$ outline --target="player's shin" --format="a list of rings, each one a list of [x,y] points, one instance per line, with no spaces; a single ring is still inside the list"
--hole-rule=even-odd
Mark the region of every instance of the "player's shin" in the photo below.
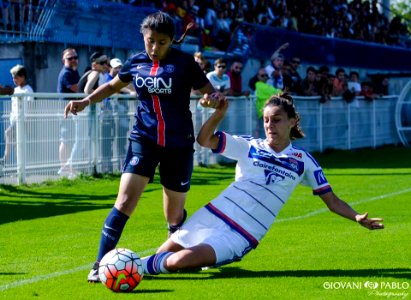
[[[129,217],[118,210],[114,207],[113,207],[106,219],[102,230],[100,242],[99,250],[97,258],[97,261],[100,261],[106,253],[115,248],[120,238],[125,225]]]

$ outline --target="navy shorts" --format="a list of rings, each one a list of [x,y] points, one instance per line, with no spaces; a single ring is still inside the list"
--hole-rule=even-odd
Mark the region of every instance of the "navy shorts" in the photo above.
[[[137,174],[142,176],[149,177],[151,183],[154,176],[156,168],[159,164],[160,183],[166,188],[178,192],[187,192],[190,188],[192,172],[193,172],[193,157],[194,151],[193,147],[177,148],[173,148],[161,147],[151,140],[141,137],[136,140],[130,140],[129,146],[122,170],[122,173],[130,173]]]

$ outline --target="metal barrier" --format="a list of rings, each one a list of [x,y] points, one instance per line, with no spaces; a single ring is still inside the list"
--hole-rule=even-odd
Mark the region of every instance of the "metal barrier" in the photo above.
[[[120,171],[128,143],[128,134],[133,124],[137,101],[125,95],[116,95],[98,104],[88,107],[76,116],[70,115],[68,119],[63,119],[63,111],[68,99],[84,98],[84,94],[33,93],[13,95],[17,100],[17,120],[10,143],[10,154],[0,167],[0,184],[15,184],[36,183],[66,177],[72,178],[80,174],[109,173]],[[370,102],[360,98],[349,105],[340,98],[334,98],[328,103],[320,104],[318,97],[294,97],[296,106],[301,116],[301,126],[307,137],[293,143],[301,147],[309,151],[323,151],[328,148],[345,149],[372,147],[387,144],[396,144],[400,142],[395,125],[395,108],[399,96],[387,96]],[[230,105],[225,119],[218,128],[232,134],[255,135],[257,122],[254,97],[229,97]],[[0,152],[5,148],[4,131],[8,126],[11,109],[11,97],[1,96],[0,103],[3,114],[0,124]],[[193,98],[190,106],[196,135],[205,120],[209,117],[210,110],[198,108],[198,99]],[[208,149],[202,148],[196,142],[194,160],[196,164],[213,164],[221,161]],[[24,107],[23,97],[33,97],[34,100]]]

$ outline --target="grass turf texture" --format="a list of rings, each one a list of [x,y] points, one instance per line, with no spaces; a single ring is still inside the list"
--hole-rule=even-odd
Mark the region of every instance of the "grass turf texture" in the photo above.
[[[117,193],[119,178],[115,176],[99,178],[86,178],[27,186],[0,186],[0,299],[250,299],[411,299],[411,244],[410,240],[411,224],[410,212],[411,208],[411,148],[385,147],[376,150],[334,151],[315,155],[337,195],[351,204],[360,212],[369,211],[371,217],[384,217],[386,229],[379,231],[371,231],[329,212],[319,197],[312,196],[309,188],[300,186],[294,192],[271,229],[256,250],[252,251],[240,262],[207,271],[154,276],[147,276],[131,294],[115,294],[100,284],[87,284],[86,277],[96,255],[102,223],[112,206]],[[166,226],[162,212],[162,194],[161,187],[156,176],[155,182],[149,185],[141,200],[135,213],[129,220],[118,246],[129,248],[143,256],[153,253],[166,236]],[[196,168],[186,207],[190,214],[214,197],[232,181],[234,173],[233,166],[219,166],[212,168]],[[379,287],[372,289],[370,283],[377,282]]]

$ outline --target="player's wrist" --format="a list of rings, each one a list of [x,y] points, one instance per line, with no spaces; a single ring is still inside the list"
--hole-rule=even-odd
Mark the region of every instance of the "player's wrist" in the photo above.
[[[91,99],[89,98],[85,98],[83,101],[87,103],[87,105],[91,105],[92,103]]]

